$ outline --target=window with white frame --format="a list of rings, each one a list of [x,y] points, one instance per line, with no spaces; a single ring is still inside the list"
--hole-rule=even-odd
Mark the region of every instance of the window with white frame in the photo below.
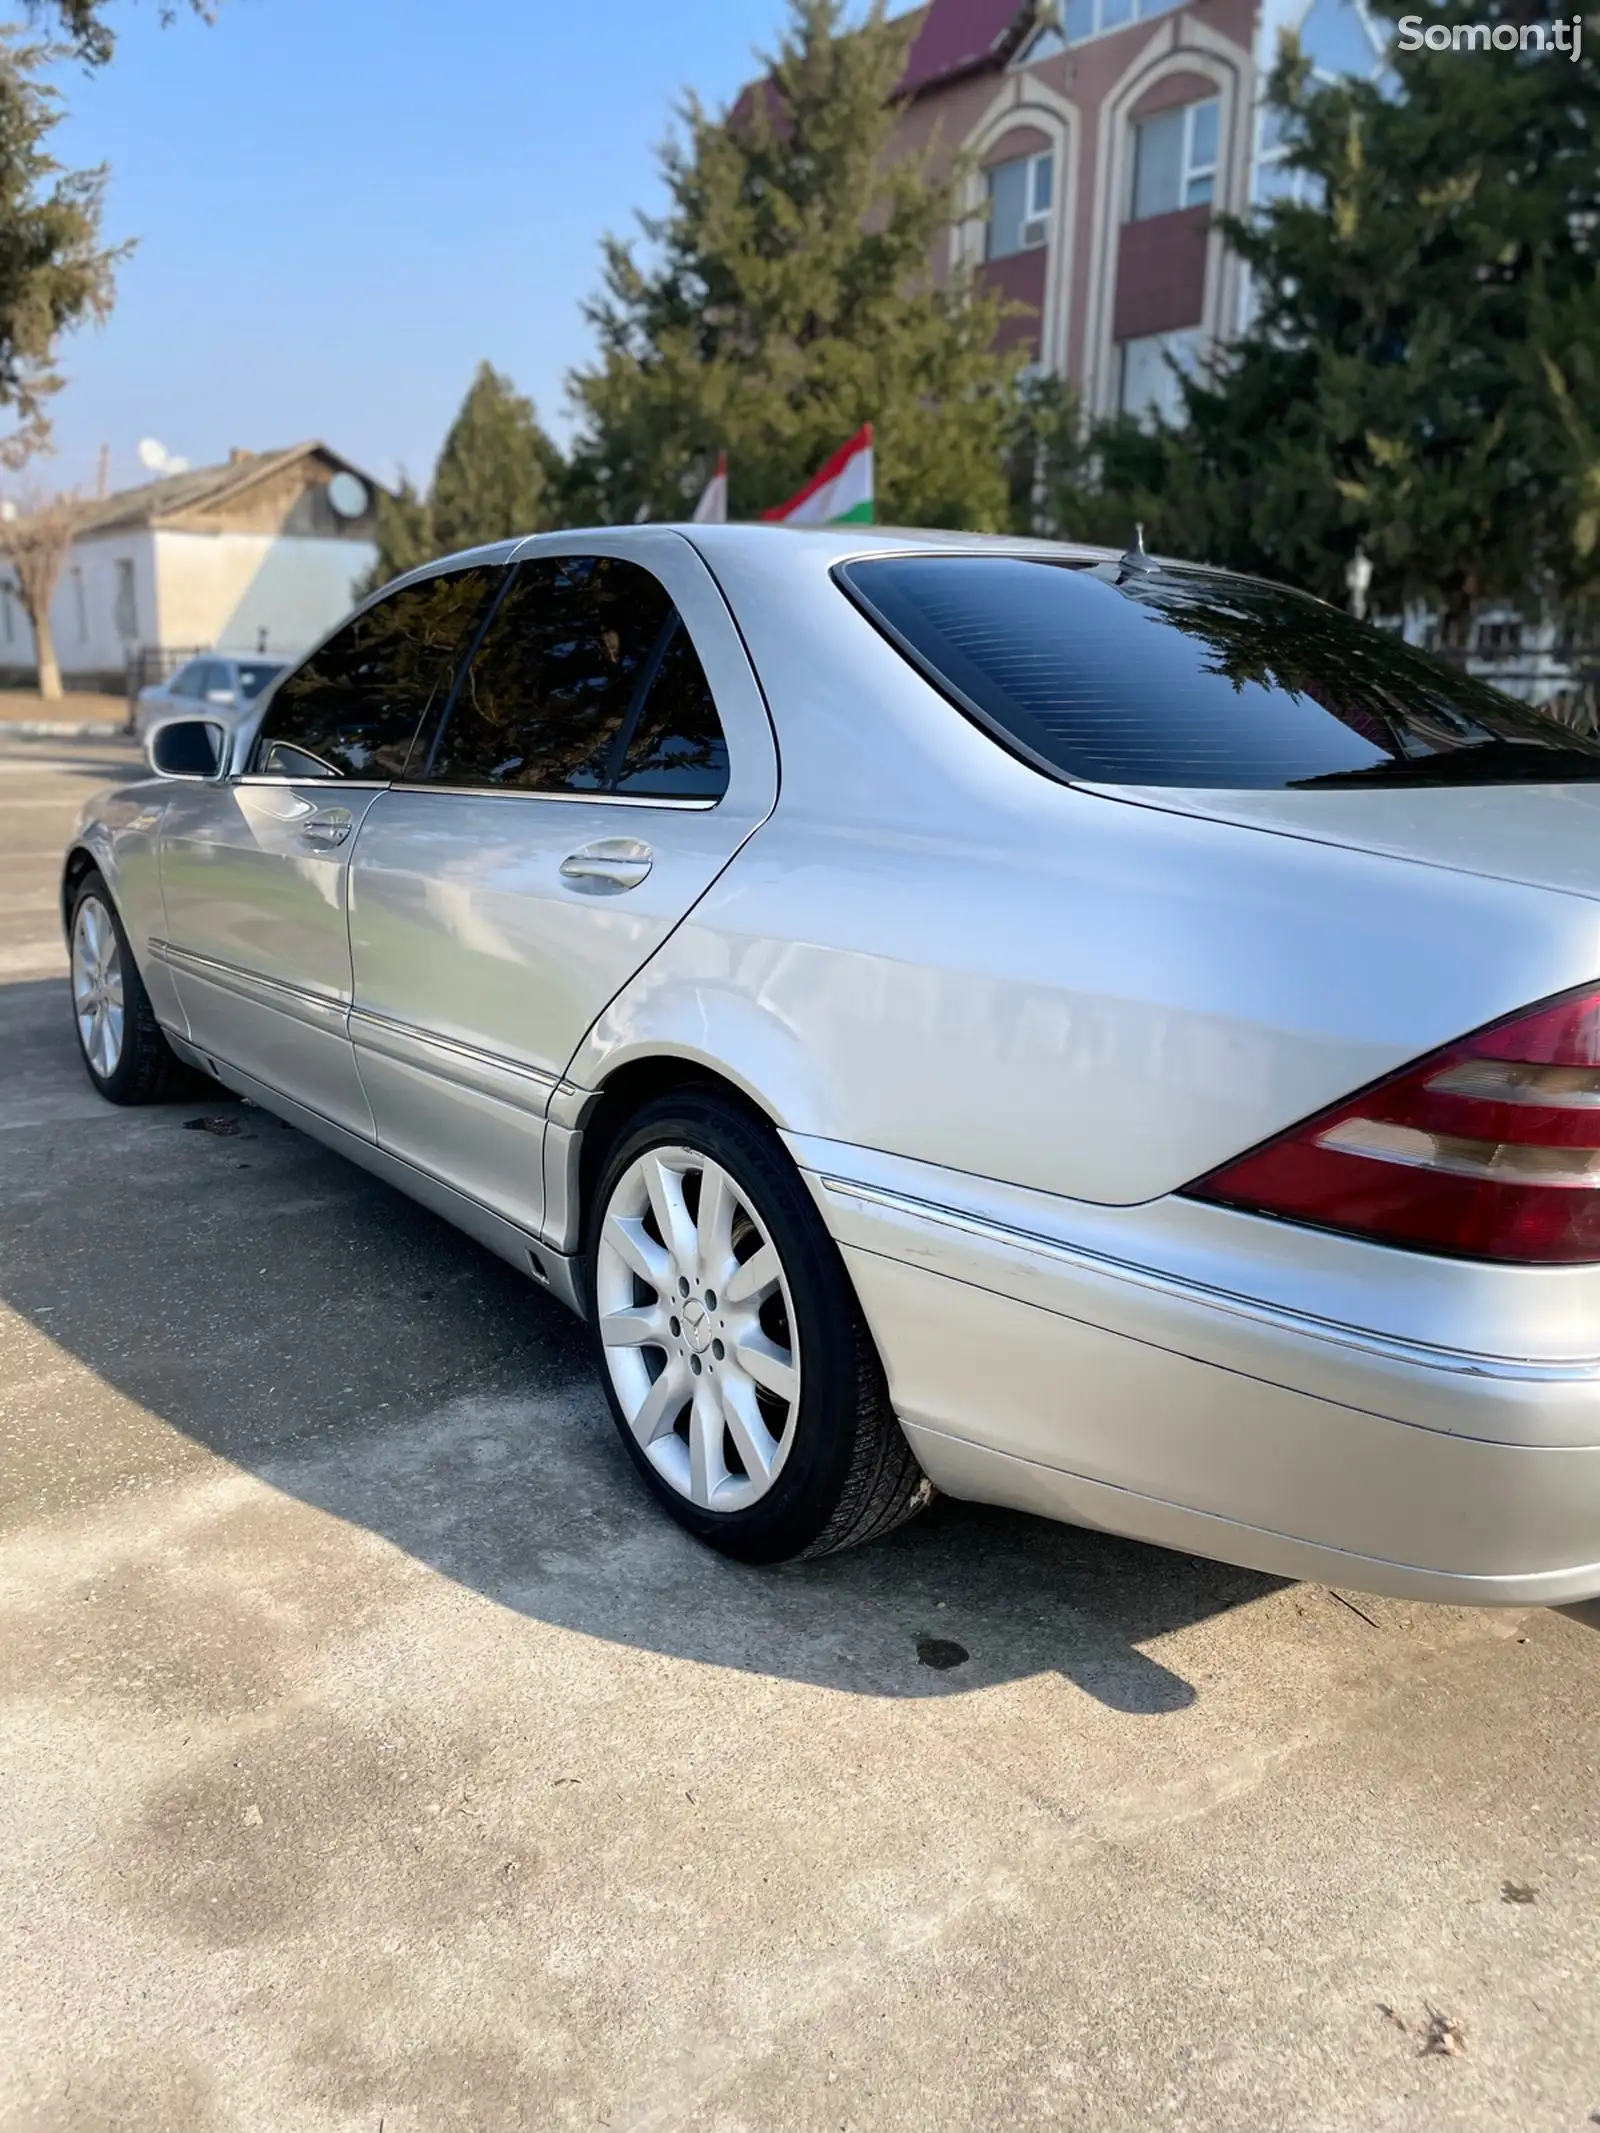
[[[1200,333],[1196,327],[1128,339],[1119,345],[1120,372],[1118,405],[1122,412],[1146,422],[1179,423],[1185,414],[1179,373],[1192,373],[1198,356]]]
[[[1062,31],[1066,44],[1073,45],[1126,26],[1133,21],[1149,19],[1171,11],[1183,4],[1183,0],[1066,0],[1061,15]],[[1034,55],[1031,50],[1025,57],[1030,60]]]
[[[998,259],[1044,246],[1048,242],[1050,212],[1053,198],[1053,153],[1046,151],[1001,163],[986,172],[989,215],[986,231],[985,258]]]
[[[1163,111],[1135,124],[1132,186],[1129,219],[1137,220],[1211,202],[1215,196],[1219,133],[1219,101],[1213,98]]]

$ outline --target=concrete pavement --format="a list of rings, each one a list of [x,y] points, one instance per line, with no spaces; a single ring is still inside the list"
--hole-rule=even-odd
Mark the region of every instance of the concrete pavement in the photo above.
[[[87,1088],[66,1009],[53,874],[78,799],[132,756],[121,742],[0,739],[0,2126],[81,2133],[592,2128],[740,2133],[1069,2127],[1284,2133],[1564,2132],[1600,2122],[1600,1612],[1468,1614],[1296,1587],[1120,1541],[949,1503],[873,1550],[771,1574],[729,1566],[680,1537],[642,1497],[592,1383],[580,1331],[551,1301],[436,1221],[257,1111],[218,1099],[117,1113]]]

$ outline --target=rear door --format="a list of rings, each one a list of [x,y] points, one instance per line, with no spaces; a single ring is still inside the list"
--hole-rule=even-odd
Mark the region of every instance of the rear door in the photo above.
[[[593,1021],[688,912],[775,803],[778,763],[765,707],[727,607],[698,554],[677,534],[647,532],[539,540],[524,552],[422,764],[366,813],[352,865],[353,1037],[380,1142],[525,1227],[538,1228],[543,1212],[543,1144],[548,1097]]]
[[[173,784],[158,847],[167,936],[153,951],[170,966],[192,1041],[204,1052],[368,1139],[374,1131],[347,1032],[351,977],[346,908],[348,867],[356,830],[389,778],[404,771],[415,738],[448,693],[459,653],[495,582],[496,573],[479,569],[439,575],[401,589],[353,618],[282,684],[268,706],[245,773],[218,783]]]

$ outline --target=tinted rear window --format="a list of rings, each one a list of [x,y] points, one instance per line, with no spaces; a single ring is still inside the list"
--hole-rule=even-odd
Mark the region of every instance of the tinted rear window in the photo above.
[[[1600,743],[1579,737],[1490,687],[1321,602],[1279,587],[1198,570],[1076,566],[1027,557],[945,555],[871,559],[840,567],[839,579],[899,648],[965,711],[1045,769],[1081,781],[1150,786],[1265,788],[1567,781],[1600,778]]]

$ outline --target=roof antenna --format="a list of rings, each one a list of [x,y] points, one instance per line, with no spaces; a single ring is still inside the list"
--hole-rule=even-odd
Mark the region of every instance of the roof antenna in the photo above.
[[[1142,522],[1136,522],[1132,542],[1119,560],[1119,570],[1152,573],[1157,567],[1148,556],[1145,548]]]

